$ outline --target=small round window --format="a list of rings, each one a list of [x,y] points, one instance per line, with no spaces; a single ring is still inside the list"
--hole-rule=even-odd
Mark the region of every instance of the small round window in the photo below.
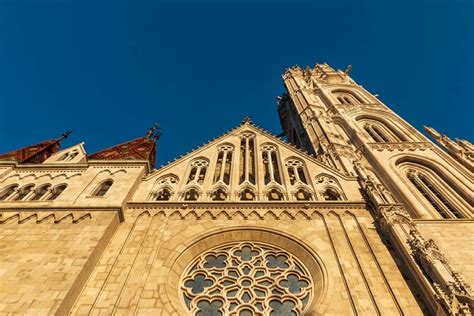
[[[216,247],[205,252],[191,262],[182,277],[181,286],[182,297],[187,308],[192,315],[235,315],[239,316],[248,315],[300,315],[308,304],[312,297],[313,287],[312,281],[307,269],[295,256],[284,250],[273,245],[257,242],[235,242]]]

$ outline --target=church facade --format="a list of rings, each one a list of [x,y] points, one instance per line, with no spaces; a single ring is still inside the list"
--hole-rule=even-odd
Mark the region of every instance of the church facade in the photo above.
[[[87,154],[83,143],[61,150],[60,143],[67,135],[0,155],[0,314],[59,315],[274,315],[473,315],[474,309],[474,251],[473,190],[474,146],[466,140],[452,140],[429,127],[425,128],[432,141],[410,125],[350,77],[350,67],[345,71],[335,70],[326,64],[318,64],[313,68],[291,67],[283,75],[286,93],[278,98],[278,111],[285,138],[277,137],[255,125],[247,118],[239,125],[168,164],[155,170],[155,151],[159,133],[153,128],[144,136],[93,154]]]

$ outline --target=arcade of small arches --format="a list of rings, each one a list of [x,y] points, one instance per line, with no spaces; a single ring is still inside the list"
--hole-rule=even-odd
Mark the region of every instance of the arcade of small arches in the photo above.
[[[0,191],[0,201],[49,201],[56,200],[66,189],[68,185],[64,183],[55,185],[48,183],[37,185],[31,183],[21,186],[18,184],[12,184],[8,185]],[[114,181],[107,179],[98,184],[91,195],[94,197],[102,197],[108,192]]]
[[[282,162],[279,155],[276,145],[269,143],[262,144],[259,149],[260,160],[256,159],[257,152],[255,146],[254,135],[249,133],[242,133],[240,144],[240,161],[234,161],[234,146],[230,144],[224,144],[217,147],[217,156],[215,166],[211,173],[209,159],[202,157],[192,160],[189,164],[184,183],[179,190],[180,182],[178,176],[171,174],[160,177],[156,182],[149,196],[149,200],[160,201],[231,201],[231,195],[235,194],[235,200],[244,201],[254,201],[258,200],[271,201],[305,201],[326,200],[330,201],[345,200],[345,196],[337,180],[329,175],[318,175],[314,180],[310,178],[304,162],[299,158],[291,157]],[[257,186],[257,168],[262,171],[263,190],[258,193]],[[234,172],[238,174],[237,191],[231,192],[232,176]],[[204,190],[204,183],[208,183],[208,177],[212,177],[210,190]],[[320,181],[322,178],[331,180]],[[259,160],[262,166],[257,166]]]

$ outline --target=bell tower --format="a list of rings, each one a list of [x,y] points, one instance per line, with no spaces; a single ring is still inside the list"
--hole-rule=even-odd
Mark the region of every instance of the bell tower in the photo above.
[[[283,76],[286,93],[279,97],[278,108],[282,128],[290,143],[316,155],[318,160],[340,171],[350,175],[368,174],[371,178],[381,182],[393,195],[398,202],[403,202],[413,218],[438,219],[469,218],[472,214],[472,206],[466,192],[470,191],[466,183],[473,183],[468,164],[469,151],[457,144],[463,151],[444,150],[433,143],[379,100],[377,95],[373,95],[356,82],[349,76],[352,66],[349,65],[345,71],[335,70],[326,64],[317,64],[314,68],[303,69],[297,66],[287,69]]]

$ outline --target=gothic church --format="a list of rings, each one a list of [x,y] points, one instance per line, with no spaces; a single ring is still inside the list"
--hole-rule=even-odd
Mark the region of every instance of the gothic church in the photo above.
[[[466,140],[452,140],[427,126],[428,139],[350,77],[351,66],[345,71],[335,70],[326,64],[318,64],[313,68],[291,67],[283,75],[286,92],[278,98],[278,111],[285,138],[277,137],[255,125],[247,118],[234,128],[165,166],[155,169],[155,151],[159,133],[153,128],[144,136],[89,155],[83,143],[62,150],[59,143],[68,135],[0,155],[0,314],[56,315],[273,315],[472,315],[474,311],[474,245],[473,194],[474,146]]]

